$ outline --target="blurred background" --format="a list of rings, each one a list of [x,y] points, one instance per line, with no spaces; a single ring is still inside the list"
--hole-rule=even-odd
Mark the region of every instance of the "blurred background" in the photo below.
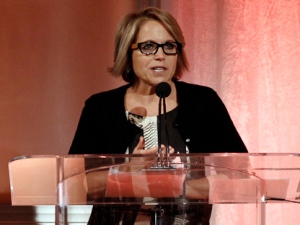
[[[117,87],[125,83],[119,78],[112,77],[106,69],[113,64],[114,35],[117,24],[125,14],[150,6],[160,7],[172,13],[181,26],[186,39],[186,51],[191,69],[183,76],[182,80],[193,83],[209,86],[216,90],[224,102],[238,130],[250,152],[287,152],[300,153],[300,28],[300,0],[294,0],[243,0],[239,1],[233,0],[195,0],[189,1],[177,0],[52,0],[0,0],[0,204],[10,204],[10,196],[8,172],[8,163],[12,158],[22,155],[67,154],[85,101],[92,94]]]

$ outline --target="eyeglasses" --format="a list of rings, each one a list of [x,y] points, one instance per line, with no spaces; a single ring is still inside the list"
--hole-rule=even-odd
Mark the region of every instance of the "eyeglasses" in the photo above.
[[[158,50],[159,47],[161,47],[166,55],[174,55],[178,54],[181,50],[182,46],[181,43],[177,42],[167,42],[160,44],[153,42],[149,41],[151,42],[144,42],[132,44],[131,49],[135,50],[138,49],[139,49],[142,54],[146,54],[147,55],[152,54],[156,54]]]

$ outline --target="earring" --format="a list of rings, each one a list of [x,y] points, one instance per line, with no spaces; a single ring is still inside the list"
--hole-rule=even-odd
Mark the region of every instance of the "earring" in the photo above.
[[[127,68],[126,71],[127,75],[128,74],[131,72],[131,68]]]

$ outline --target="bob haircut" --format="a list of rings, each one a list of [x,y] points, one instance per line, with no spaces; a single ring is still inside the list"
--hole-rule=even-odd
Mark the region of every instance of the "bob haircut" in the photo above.
[[[131,13],[124,17],[118,26],[116,32],[115,40],[114,59],[114,63],[113,67],[109,68],[109,72],[116,76],[122,76],[123,80],[129,83],[134,83],[136,78],[133,70],[132,59],[132,54],[131,45],[135,43],[137,38],[138,33],[141,25],[147,21],[154,20],[160,23],[170,34],[176,41],[182,44],[182,48],[178,54],[178,57],[176,69],[173,79],[178,79],[181,77],[184,70],[188,70],[188,64],[185,53],[183,49],[185,45],[185,41],[180,27],[175,18],[169,13],[163,10],[156,8],[147,8],[137,13]]]

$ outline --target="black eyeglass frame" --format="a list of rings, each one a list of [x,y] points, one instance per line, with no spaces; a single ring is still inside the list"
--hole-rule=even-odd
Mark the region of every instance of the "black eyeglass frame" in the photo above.
[[[175,55],[181,52],[182,46],[182,44],[176,41],[168,41],[161,44],[159,44],[155,42],[151,41],[146,41],[148,42],[141,42],[132,44],[131,48],[132,50],[136,50],[139,49],[142,54],[148,55],[152,54],[156,54],[160,46],[162,48],[163,52],[167,55]],[[147,43],[151,44],[155,44],[157,46],[155,50],[153,52],[149,53],[144,53],[142,49],[142,45]],[[169,53],[165,52],[164,46],[168,44],[175,44],[177,45],[177,49],[176,53]]]

